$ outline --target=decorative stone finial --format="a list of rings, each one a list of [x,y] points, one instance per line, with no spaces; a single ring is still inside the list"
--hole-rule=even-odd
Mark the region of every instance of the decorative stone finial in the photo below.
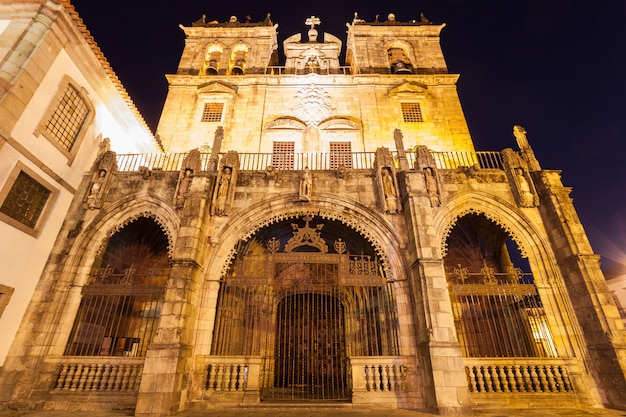
[[[312,16],[305,20],[305,24],[311,26],[311,29],[309,29],[308,34],[309,38],[309,42],[316,42],[317,40],[318,32],[315,28],[316,23],[317,25],[321,24],[321,20],[318,17]]]

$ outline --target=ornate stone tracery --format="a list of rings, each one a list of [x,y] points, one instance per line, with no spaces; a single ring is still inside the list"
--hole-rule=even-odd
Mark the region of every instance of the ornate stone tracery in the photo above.
[[[313,85],[300,89],[294,98],[295,104],[291,110],[297,117],[305,122],[309,126],[317,127],[320,122],[328,118],[334,111],[331,98],[328,92],[321,88]]]
[[[257,232],[264,227],[283,221],[295,218],[308,217],[312,218],[316,216],[326,220],[335,220],[358,232],[372,247],[379,259],[382,268],[388,281],[393,281],[395,278],[389,260],[382,243],[378,241],[367,227],[359,216],[336,213],[320,210],[296,210],[292,212],[276,214],[269,217],[262,221],[251,226],[243,236],[241,236],[241,240],[247,241]],[[220,276],[225,276],[230,268],[237,254],[237,250],[234,246],[228,254],[220,272]]]
[[[487,218],[492,221],[503,229],[516,244],[522,258],[528,258],[528,254],[519,238],[511,229],[511,228],[497,217],[486,212],[475,208],[467,208],[456,215],[454,219],[447,226],[443,234],[442,233],[441,250],[442,256],[445,256],[447,252],[447,242],[452,230],[458,221],[460,219],[466,215],[471,214],[478,214],[483,215]]]
[[[146,210],[135,214],[124,219],[124,221],[118,224],[109,231],[104,239],[100,243],[98,248],[95,254],[101,254],[105,249],[110,238],[129,224],[142,217],[153,219],[167,237],[168,243],[168,256],[171,260],[175,244],[175,235],[169,228],[164,220],[155,214]]]

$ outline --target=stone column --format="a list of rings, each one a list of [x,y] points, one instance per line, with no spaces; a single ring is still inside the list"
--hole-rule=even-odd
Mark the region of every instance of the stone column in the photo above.
[[[181,410],[186,399],[186,391],[192,363],[192,347],[199,295],[203,276],[201,267],[206,251],[206,221],[197,221],[208,219],[210,201],[211,177],[207,175],[198,175],[193,177],[187,199],[181,214],[181,224],[170,264],[171,270],[157,331],[153,343],[148,347],[135,412],[135,416],[154,417],[172,414]]]
[[[417,357],[422,374],[425,404],[428,410],[443,415],[471,415],[471,411],[467,381],[461,349],[458,341],[442,258],[438,255],[440,242],[432,233],[432,213],[436,208],[431,207],[422,172],[413,172],[402,175],[401,188],[403,192],[405,209],[404,215],[407,226],[408,252],[411,261],[408,273],[410,282],[416,320]]]
[[[571,188],[563,186],[559,172],[543,170],[531,173],[540,198],[539,210],[547,231],[556,259],[556,263],[562,274],[575,313],[583,333],[587,351],[590,371],[600,392],[600,397],[605,406],[626,410],[626,342],[626,337],[617,308],[613,300],[599,265],[599,256],[593,253],[592,249],[569,195]]]

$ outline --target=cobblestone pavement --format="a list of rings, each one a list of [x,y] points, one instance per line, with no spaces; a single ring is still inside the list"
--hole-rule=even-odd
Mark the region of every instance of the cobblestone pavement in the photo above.
[[[200,411],[185,411],[175,414],[175,417],[244,417],[248,416],[263,417],[364,417],[432,417],[436,415],[418,411],[359,408],[349,406],[343,407],[275,407],[259,406],[257,407],[239,407],[228,409],[216,409]],[[626,417],[626,411],[593,408],[589,409],[564,409],[504,409],[474,410],[473,417]],[[116,417],[133,416],[133,411],[117,411],[105,412],[83,411],[56,411],[16,410],[0,409],[0,417],[75,417],[79,416],[96,417]]]

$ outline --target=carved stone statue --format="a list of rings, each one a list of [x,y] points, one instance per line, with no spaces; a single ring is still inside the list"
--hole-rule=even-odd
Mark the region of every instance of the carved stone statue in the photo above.
[[[438,207],[440,204],[440,200],[438,188],[437,180],[434,175],[432,168],[428,167],[424,169],[425,183],[426,189],[430,199],[431,207]]]
[[[232,177],[231,168],[229,167],[224,167],[220,176],[217,194],[217,202],[215,214],[220,215],[225,215],[226,201],[227,201],[228,193]]]
[[[96,178],[93,180],[87,200],[87,207],[90,209],[97,209],[100,205],[100,201],[103,187],[106,180],[107,172],[105,169],[100,169],[97,174]]]
[[[310,201],[311,196],[312,180],[310,172],[308,167],[305,167],[300,179],[299,188],[299,197],[300,201]]]
[[[529,207],[534,206],[534,196],[531,190],[530,186],[522,168],[516,168],[515,173],[519,186],[520,201],[522,206],[526,206]]]
[[[382,184],[383,186],[383,191],[385,199],[385,212],[389,214],[397,212],[397,201],[395,184],[391,175],[389,169],[385,167],[381,169]]]
[[[185,198],[185,194],[189,191],[191,184],[193,171],[190,167],[184,170],[181,178],[180,178],[176,196],[175,205],[176,209],[182,209],[184,206]]]

